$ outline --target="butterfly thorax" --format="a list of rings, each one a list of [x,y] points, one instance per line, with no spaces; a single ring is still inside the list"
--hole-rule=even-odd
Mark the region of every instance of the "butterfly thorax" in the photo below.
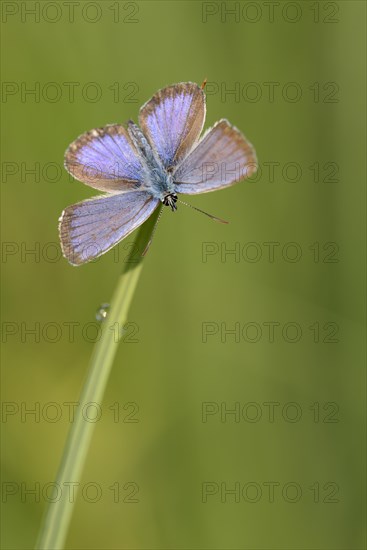
[[[128,125],[129,134],[135,146],[141,154],[144,160],[145,175],[144,180],[144,184],[146,188],[151,194],[155,198],[159,199],[164,205],[169,206],[175,211],[177,198],[174,192],[175,190],[172,174],[166,170],[158,156],[155,152],[139,127],[133,122],[129,120]]]

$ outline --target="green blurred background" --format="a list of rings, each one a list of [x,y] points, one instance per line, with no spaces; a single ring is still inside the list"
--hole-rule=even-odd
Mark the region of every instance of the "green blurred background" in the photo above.
[[[144,266],[129,318],[136,342],[121,342],[90,450],[67,541],[69,549],[242,549],[259,548],[364,549],[364,309],[365,251],[364,244],[365,154],[365,4],[361,2],[203,2],[74,2],[74,16],[67,2],[2,2],[3,38],[2,68],[3,342],[3,513],[2,548],[32,549],[45,507],[47,484],[54,480],[69,426],[67,403],[77,402],[93,347],[95,313],[101,303],[109,301],[128,250],[125,242],[96,262],[76,269],[59,257],[57,220],[64,207],[97,193],[70,179],[62,167],[64,149],[84,130],[137,117],[139,106],[164,85],[187,80],[199,82],[208,77],[206,128],[223,116],[239,127],[256,147],[261,169],[260,175],[225,191],[191,198],[191,203],[231,221],[224,227],[182,206],[176,215],[165,212]],[[269,323],[274,322],[274,338],[269,338]],[[36,407],[40,414],[26,414],[24,410]],[[119,500],[110,486],[121,487]],[[237,326],[237,336],[225,332]],[[68,337],[74,322],[75,338]],[[137,502],[127,502],[132,491]],[[39,495],[25,493],[33,487]],[[237,408],[237,416],[225,411]]]

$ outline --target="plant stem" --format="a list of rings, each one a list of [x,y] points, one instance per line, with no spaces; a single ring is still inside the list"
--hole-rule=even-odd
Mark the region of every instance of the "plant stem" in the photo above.
[[[95,346],[91,359],[88,373],[75,414],[74,421],[70,429],[64,450],[56,481],[56,487],[62,487],[61,498],[55,502],[49,504],[37,541],[36,548],[40,550],[63,550],[71,518],[75,499],[71,502],[65,483],[79,483],[90,445],[95,423],[86,421],[82,414],[84,405],[92,402],[101,404],[121,335],[116,339],[115,326],[121,327],[126,323],[129,309],[137,284],[142,267],[142,253],[150,240],[155,223],[160,211],[159,207],[143,225],[137,235],[135,242],[127,259],[117,285],[106,320],[101,325],[101,337]]]

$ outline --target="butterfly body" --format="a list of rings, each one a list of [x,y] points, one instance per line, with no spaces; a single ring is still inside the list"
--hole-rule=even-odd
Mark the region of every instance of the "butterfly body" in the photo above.
[[[141,154],[145,167],[145,188],[155,198],[159,200],[164,204],[166,203],[166,197],[174,193],[175,189],[171,172],[166,169],[156,154],[141,130],[138,125],[129,120],[128,127],[128,132],[134,144]]]
[[[112,124],[86,132],[71,144],[65,154],[65,168],[77,179],[106,194],[73,205],[65,209],[60,218],[59,230],[62,249],[65,256],[73,265],[80,265],[93,259],[108,251],[145,221],[161,203],[175,211],[177,207],[178,194],[198,194],[225,188],[252,174],[257,168],[256,154],[252,146],[241,133],[224,119],[220,120],[200,138],[206,111],[204,90],[196,84],[187,82],[170,86],[159,91],[139,110],[139,126],[130,120],[126,125]]]

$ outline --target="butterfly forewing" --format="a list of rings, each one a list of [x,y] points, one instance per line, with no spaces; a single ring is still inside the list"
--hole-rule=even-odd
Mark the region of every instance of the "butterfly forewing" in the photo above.
[[[65,257],[74,265],[80,265],[96,258],[107,251],[137,228],[151,215],[158,205],[159,201],[146,192],[137,191],[133,192],[111,195],[102,195],[73,205],[65,209],[60,217],[59,232],[62,248]]]
[[[159,91],[140,109],[139,118],[139,123],[145,135],[166,169],[170,169],[178,164],[190,151],[199,137],[205,120],[205,96],[203,91],[196,83],[186,82],[167,87]]]
[[[65,154],[65,167],[75,178],[96,189],[112,193],[129,191],[144,188],[144,167],[143,162],[135,148],[127,131],[123,125],[112,124],[101,128],[92,130],[83,134],[70,145]]]
[[[174,177],[176,192],[186,194],[195,194],[204,193],[220,189],[232,185],[254,173],[257,168],[257,162],[255,150],[238,129],[230,125],[229,121],[222,119],[212,128],[208,130],[198,144],[176,169]]]

